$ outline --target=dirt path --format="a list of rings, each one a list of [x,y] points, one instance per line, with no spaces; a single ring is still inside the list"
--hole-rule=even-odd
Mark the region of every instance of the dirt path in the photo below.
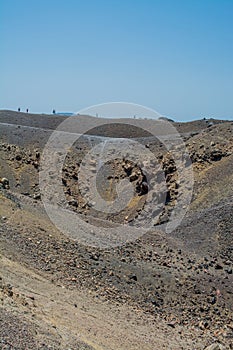
[[[13,284],[13,295],[21,295],[25,299],[34,301],[25,306],[15,301],[18,305],[18,310],[26,314],[28,319],[35,319],[40,323],[46,324],[50,327],[54,328],[64,344],[69,343],[69,339],[76,339],[85,343],[97,350],[140,350],[172,349],[170,350],[191,349],[204,349],[200,341],[195,341],[195,346],[191,339],[192,335],[180,328],[173,329],[172,327],[167,325],[160,319],[153,321],[151,317],[145,315],[139,310],[134,309],[124,305],[118,305],[108,302],[104,303],[93,295],[84,294],[83,292],[69,290],[61,286],[56,286],[34,272],[2,256],[0,273],[3,279],[6,284]]]

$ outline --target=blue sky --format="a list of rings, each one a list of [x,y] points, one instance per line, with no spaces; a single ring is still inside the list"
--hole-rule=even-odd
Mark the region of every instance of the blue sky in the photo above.
[[[65,0],[0,0],[0,41],[1,45],[0,66],[0,108],[17,109],[20,105],[22,109],[28,108],[33,112],[51,112],[54,107],[58,111],[77,111],[91,105],[113,101],[123,101],[141,104],[179,120],[187,120],[208,117],[233,119],[233,0],[127,0],[121,1],[105,0]]]

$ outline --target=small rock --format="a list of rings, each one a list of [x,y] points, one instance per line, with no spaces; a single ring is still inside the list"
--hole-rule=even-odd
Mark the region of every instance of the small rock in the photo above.
[[[9,180],[7,178],[3,177],[4,178],[0,178],[0,183],[4,189],[9,189]]]
[[[128,277],[132,280],[137,281],[137,276],[134,274],[132,274]]]
[[[15,159],[18,161],[20,161],[22,158],[20,154],[19,154],[17,155],[16,155]]]
[[[226,350],[226,348],[222,345],[218,343],[214,343],[216,344],[213,344],[205,348],[205,350]]]
[[[205,329],[208,327],[208,322],[206,321],[200,321],[199,325],[200,329],[204,330]]]
[[[216,304],[217,300],[216,296],[213,296],[211,299],[210,303],[213,305]]]
[[[129,178],[131,182],[137,180],[138,176],[139,175],[135,172],[132,172],[130,176],[129,177]]]
[[[33,199],[37,200],[40,199],[41,199],[41,197],[40,193],[36,193],[33,195]]]
[[[77,200],[73,199],[69,201],[68,204],[75,207],[78,207],[78,203]]]
[[[173,322],[169,322],[171,323],[167,323],[167,325],[173,328],[175,328],[175,323]]]
[[[215,269],[218,270],[222,270],[223,268],[224,267],[220,264],[218,262],[215,266]]]
[[[95,260],[93,261],[98,261],[99,260],[99,256],[95,254],[91,254],[90,259]]]

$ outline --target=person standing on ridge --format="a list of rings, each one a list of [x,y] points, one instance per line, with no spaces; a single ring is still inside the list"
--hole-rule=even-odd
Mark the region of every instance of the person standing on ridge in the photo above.
[[[20,108],[18,108],[18,112],[20,112]]]
[[[27,107],[26,111],[28,114],[29,109]]]

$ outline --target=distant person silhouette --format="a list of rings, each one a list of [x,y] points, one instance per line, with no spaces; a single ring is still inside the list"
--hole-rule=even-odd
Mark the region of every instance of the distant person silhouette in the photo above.
[[[18,108],[18,112],[20,112],[20,108]]]
[[[26,110],[27,114],[29,111],[28,107]]]
[[[52,112],[54,114],[56,114],[56,112],[54,108]]]

